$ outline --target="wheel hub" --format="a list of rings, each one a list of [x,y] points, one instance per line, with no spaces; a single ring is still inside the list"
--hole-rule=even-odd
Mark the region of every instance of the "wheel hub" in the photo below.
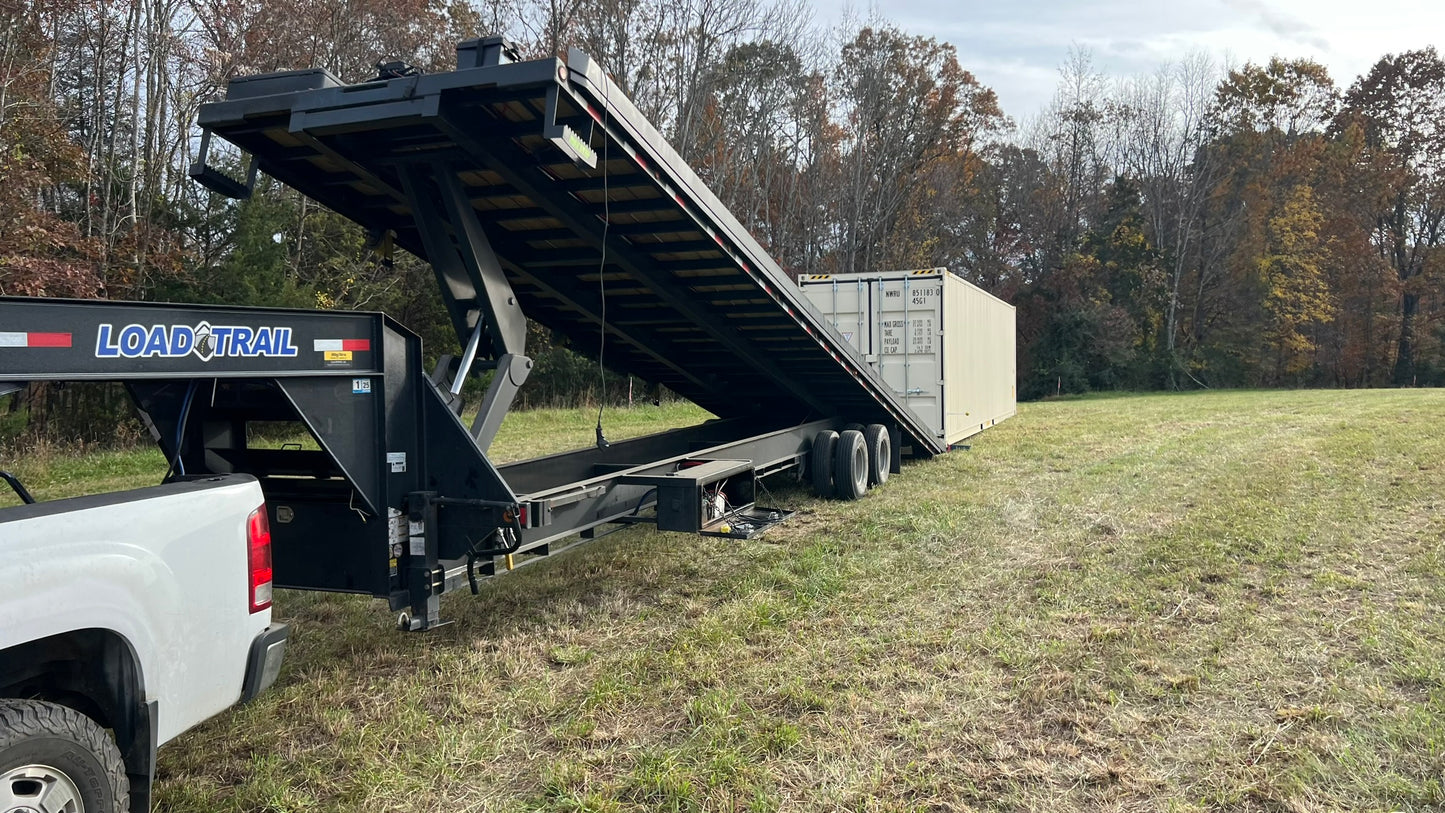
[[[10,770],[0,777],[0,813],[84,813],[84,806],[78,786],[63,772],[53,767],[41,765],[27,765]]]

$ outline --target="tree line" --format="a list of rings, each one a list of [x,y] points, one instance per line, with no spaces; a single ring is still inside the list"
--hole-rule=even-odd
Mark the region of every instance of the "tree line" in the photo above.
[[[264,180],[245,203],[218,199],[186,177],[198,145],[195,112],[238,74],[321,66],[346,81],[372,79],[379,63],[401,59],[428,72],[450,69],[457,40],[505,34],[530,58],[581,48],[597,60],[791,274],[944,266],[1019,306],[1020,397],[1092,390],[1258,386],[1400,386],[1445,384],[1442,223],[1445,219],[1445,64],[1434,49],[1384,55],[1368,72],[1342,86],[1317,62],[1301,59],[1226,67],[1198,54],[1135,77],[1106,78],[1080,50],[1068,55],[1053,101],[1038,114],[1012,119],[950,44],[908,33],[880,17],[817,27],[801,0],[504,0],[480,6],[450,0],[7,0],[0,16],[0,293],[385,310],[421,332],[435,352],[454,344],[427,269],[413,257],[378,264],[359,229],[297,194]],[[536,328],[533,402],[597,396],[595,370]]]

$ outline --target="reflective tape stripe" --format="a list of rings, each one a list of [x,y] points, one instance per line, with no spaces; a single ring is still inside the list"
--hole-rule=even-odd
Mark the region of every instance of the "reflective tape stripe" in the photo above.
[[[313,343],[313,350],[317,352],[338,351],[370,351],[370,339],[315,339]]]
[[[63,347],[67,348],[72,346],[72,333],[22,332],[0,332],[0,347],[7,347],[11,348],[24,347],[36,348],[45,347]]]

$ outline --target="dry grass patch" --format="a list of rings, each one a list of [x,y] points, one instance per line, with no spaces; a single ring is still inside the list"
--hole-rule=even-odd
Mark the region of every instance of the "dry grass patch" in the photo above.
[[[1445,393],[1434,391],[1240,393],[1102,397],[1024,405],[1018,417],[976,438],[971,449],[914,465],[859,503],[818,502],[801,490],[773,489],[801,514],[766,538],[742,543],[633,529],[492,582],[479,597],[450,596],[443,612],[457,623],[425,635],[398,635],[380,604],[336,596],[280,595],[277,612],[295,623],[295,641],[278,687],[255,704],[201,726],[162,752],[162,810],[1045,810],[1430,810],[1445,807],[1445,589],[1445,466]],[[578,437],[589,439],[592,415],[576,415]],[[512,442],[538,443],[524,427]]]

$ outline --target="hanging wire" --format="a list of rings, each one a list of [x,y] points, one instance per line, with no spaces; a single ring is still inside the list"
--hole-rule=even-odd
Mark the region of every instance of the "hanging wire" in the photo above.
[[[170,461],[164,480],[168,482],[173,474],[186,475],[182,454],[182,450],[194,396],[198,383],[196,379],[192,379],[189,383],[182,404],[176,430],[174,454]]]
[[[605,279],[605,270],[607,255],[607,240],[610,227],[610,195],[608,165],[609,141],[608,126],[610,118],[610,101],[611,79],[604,74],[603,143],[602,171],[603,185],[604,223],[599,264],[599,283],[600,307],[598,368],[599,372],[599,400],[597,420],[595,431],[597,448],[606,448],[611,445],[604,436],[602,421],[606,398],[606,383],[604,361],[606,337],[606,313],[607,305]]]

